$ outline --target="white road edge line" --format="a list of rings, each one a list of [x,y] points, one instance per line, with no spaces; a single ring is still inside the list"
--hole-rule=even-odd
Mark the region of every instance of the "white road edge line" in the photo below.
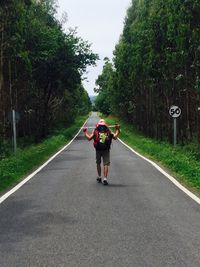
[[[68,144],[66,145],[50,158],[42,165],[32,173],[25,178],[18,184],[13,188],[2,196],[0,198],[0,204],[4,201],[11,195],[24,185],[27,182],[32,178],[39,172],[59,154],[69,146],[79,134],[81,132],[82,128],[87,122],[89,118],[84,122],[84,124],[83,125],[78,132]]]
[[[137,152],[124,142],[119,138],[118,139],[121,143],[132,151],[132,152],[140,157],[151,164],[159,171],[165,176],[181,190],[191,198],[199,204],[200,204],[200,198],[199,198],[194,194],[187,189],[183,186],[173,177],[166,172],[159,166],[154,162],[145,157]]]

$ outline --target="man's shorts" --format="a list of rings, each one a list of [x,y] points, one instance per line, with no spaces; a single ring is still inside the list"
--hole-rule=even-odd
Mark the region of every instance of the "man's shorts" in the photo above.
[[[110,150],[106,150],[100,151],[102,150],[96,150],[96,162],[97,164],[101,164],[101,159],[102,157],[104,166],[106,165],[110,165]]]

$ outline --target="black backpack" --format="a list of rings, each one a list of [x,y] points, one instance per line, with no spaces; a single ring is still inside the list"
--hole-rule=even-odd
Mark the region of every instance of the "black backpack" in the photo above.
[[[107,126],[103,125],[100,125],[95,129],[94,134],[94,146],[97,150],[101,150],[101,151],[105,150],[109,150],[112,142],[112,140],[113,134],[112,136],[111,132]]]

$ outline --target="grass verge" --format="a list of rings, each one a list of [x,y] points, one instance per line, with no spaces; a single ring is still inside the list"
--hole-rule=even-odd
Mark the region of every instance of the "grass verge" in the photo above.
[[[197,147],[190,145],[183,146],[177,145],[175,149],[170,143],[164,142],[160,142],[146,137],[136,131],[133,126],[118,119],[112,116],[110,116],[105,118],[108,123],[111,124],[120,123],[121,127],[121,131],[120,138],[130,146],[138,152],[144,155],[148,158],[158,163],[158,165],[161,165],[165,168],[167,168],[168,172],[173,176],[182,184],[195,194],[200,197],[200,164],[198,151]]]
[[[0,192],[1,192],[7,189],[11,186],[14,185],[21,180],[29,173],[44,162],[53,154],[56,152],[73,138],[73,137],[86,120],[87,116],[79,116],[76,120],[72,126],[66,129],[61,130],[41,143],[36,145],[32,145],[23,149],[18,149],[16,156],[11,156],[1,160],[0,163]]]

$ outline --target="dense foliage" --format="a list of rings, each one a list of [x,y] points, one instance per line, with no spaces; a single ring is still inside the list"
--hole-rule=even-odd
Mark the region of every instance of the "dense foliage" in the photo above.
[[[97,57],[90,49],[90,44],[77,36],[75,30],[64,31],[61,24],[55,16],[56,12],[55,1],[51,0],[1,0],[0,3],[0,135],[1,151],[3,154],[3,144],[12,134],[11,125],[8,119],[10,111],[14,109],[20,114],[20,120],[17,127],[19,137],[27,137],[37,141],[46,136],[50,130],[58,126],[67,126],[79,113],[87,113],[91,107],[91,104],[87,93],[82,85],[81,78],[87,66],[95,64]]]
[[[99,93],[97,98],[95,100],[95,104],[96,110],[98,110],[107,115],[109,115],[111,112],[111,103],[113,83],[113,76],[114,74],[112,66],[108,58],[104,58],[104,62],[105,62],[103,69],[102,74],[98,76],[98,78],[96,81],[96,85],[97,87],[93,90],[97,93]]]
[[[128,10],[124,25],[123,32],[117,45],[114,52],[114,65],[106,61],[102,74],[99,77],[97,81],[99,95],[96,102],[105,102],[110,105],[106,109],[135,124],[137,128],[147,135],[159,139],[172,139],[172,119],[169,115],[168,110],[171,105],[177,105],[182,109],[182,114],[178,121],[178,129],[179,139],[183,142],[190,140],[197,137],[200,144],[200,111],[198,111],[200,104],[200,5],[199,0],[132,0],[132,4]],[[98,83],[103,79],[106,83]]]

